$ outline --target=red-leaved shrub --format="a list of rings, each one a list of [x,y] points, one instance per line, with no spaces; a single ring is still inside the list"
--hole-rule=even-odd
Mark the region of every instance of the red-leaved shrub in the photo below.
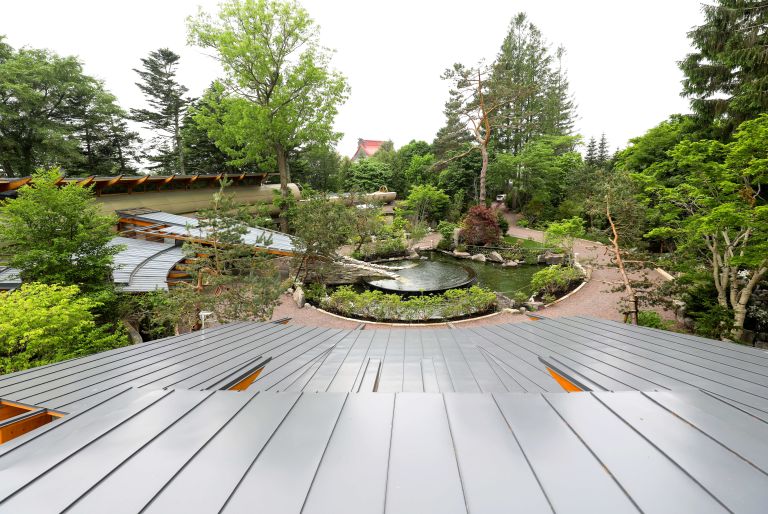
[[[501,235],[501,231],[498,222],[496,210],[480,205],[471,208],[464,219],[462,225],[461,238],[466,244],[473,245],[485,245],[498,243]]]

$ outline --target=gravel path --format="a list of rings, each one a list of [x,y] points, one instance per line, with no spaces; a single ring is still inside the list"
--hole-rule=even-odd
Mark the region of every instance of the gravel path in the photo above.
[[[623,293],[610,291],[621,282],[619,270],[611,264],[611,253],[605,245],[591,241],[577,240],[575,247],[578,261],[586,267],[592,267],[591,280],[576,293],[559,303],[542,310],[540,314],[549,317],[560,317],[581,315],[618,321],[623,321],[623,314],[618,310]],[[351,329],[358,326],[359,322],[338,318],[309,306],[299,309],[290,295],[283,295],[271,319],[290,317],[294,323],[316,326]],[[464,327],[528,321],[528,316],[504,312],[493,316],[460,322],[453,322],[453,326]],[[510,224],[508,234],[515,237],[543,241],[543,232],[515,226],[516,217],[505,210],[504,214]],[[439,234],[430,234],[415,246],[419,249],[434,248],[439,238]],[[652,281],[663,281],[662,277],[651,269],[647,274]],[[674,320],[673,312],[657,309],[664,318]],[[366,329],[383,325],[375,323],[366,323]],[[399,325],[410,329],[419,327]]]

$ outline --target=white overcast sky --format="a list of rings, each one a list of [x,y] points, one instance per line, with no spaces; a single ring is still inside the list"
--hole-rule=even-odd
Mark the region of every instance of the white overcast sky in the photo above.
[[[629,138],[640,135],[673,113],[688,112],[688,101],[679,96],[682,75],[676,64],[691,50],[685,33],[702,20],[699,0],[496,0],[454,1],[390,0],[386,2],[369,2],[362,0],[305,0],[301,2],[321,27],[321,43],[336,50],[333,66],[346,75],[351,87],[350,99],[340,109],[335,129],[345,134],[337,148],[344,155],[352,156],[357,138],[393,140],[397,148],[414,138],[431,142],[444,120],[442,112],[448,88],[439,75],[454,62],[472,63],[495,58],[513,16],[524,10],[553,46],[562,45],[567,49],[565,64],[578,110],[577,131],[586,138],[605,132],[612,146],[624,146]],[[20,0],[4,2],[0,14],[0,31],[14,47],[27,46],[51,49],[61,55],[79,55],[87,73],[103,80],[124,108],[141,106],[144,100],[135,84],[139,59],[155,48],[167,47],[182,55],[178,78],[197,96],[219,74],[215,62],[196,48],[186,46],[185,18],[200,7],[214,13],[219,0],[133,0],[126,2],[87,0]]]

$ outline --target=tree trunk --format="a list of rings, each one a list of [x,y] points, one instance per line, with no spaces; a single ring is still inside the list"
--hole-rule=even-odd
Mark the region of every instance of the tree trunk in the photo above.
[[[628,298],[630,310],[625,313],[625,320],[630,317],[633,325],[638,325],[638,302],[636,293],[630,282],[629,278],[626,272],[621,254],[621,250],[618,243],[618,233],[610,211],[610,206],[606,202],[606,213],[613,235],[611,242],[613,251],[616,258],[616,262],[620,272]]]
[[[481,205],[485,205],[486,195],[486,176],[488,164],[488,151],[485,145],[481,144],[480,149],[482,157],[482,165],[480,174],[479,197],[479,202]]]
[[[282,232],[287,232],[288,228],[287,211],[287,199],[289,194],[288,183],[288,173],[286,153],[285,148],[279,143],[275,143],[275,148],[280,179],[281,193],[282,200],[281,204],[279,217],[280,221],[280,228]]]
[[[185,173],[185,167],[183,147],[181,139],[180,129],[179,114],[177,113],[174,120],[174,133],[176,148],[178,155],[179,173],[184,176]]]

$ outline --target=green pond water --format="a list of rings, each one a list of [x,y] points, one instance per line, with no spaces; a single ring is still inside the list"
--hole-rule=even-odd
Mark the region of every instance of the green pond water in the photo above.
[[[457,259],[438,252],[429,252],[427,255],[431,261],[458,263],[474,270],[477,276],[477,285],[502,293],[509,297],[513,296],[515,292],[521,291],[527,295],[531,292],[530,286],[531,276],[544,267],[537,265],[523,265],[513,268],[503,268],[500,264],[482,263],[468,259]]]
[[[530,283],[532,275],[542,268],[536,265],[524,265],[513,268],[503,268],[500,264],[478,262],[467,259],[459,259],[437,252],[426,252],[427,260],[404,260],[387,262],[386,265],[403,266],[397,273],[401,276],[396,280],[385,279],[368,281],[369,285],[390,292],[399,292],[405,294],[421,292],[437,292],[456,287],[460,287],[476,279],[475,284],[512,297],[518,292],[530,294]]]

